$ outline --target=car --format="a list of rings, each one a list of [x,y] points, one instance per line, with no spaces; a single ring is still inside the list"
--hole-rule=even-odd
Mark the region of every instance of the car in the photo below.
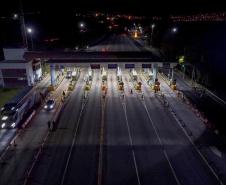
[[[47,101],[44,107],[45,110],[52,110],[55,106],[55,101],[56,100],[51,99],[47,100]]]

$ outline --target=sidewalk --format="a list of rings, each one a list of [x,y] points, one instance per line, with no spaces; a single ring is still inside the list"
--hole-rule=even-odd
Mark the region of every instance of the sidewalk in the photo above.
[[[214,92],[213,91],[208,89],[204,86],[198,83],[193,81],[194,80],[190,80],[192,79],[186,75],[185,74],[185,78],[183,79],[183,75],[184,75],[181,71],[177,70],[176,72],[175,70],[175,75],[176,75],[180,78],[184,80],[183,81],[189,86],[192,88],[192,87],[196,87],[200,89],[204,89],[207,93],[208,92],[211,97],[212,97],[217,101],[225,105],[226,107],[226,94],[222,93],[218,93]]]

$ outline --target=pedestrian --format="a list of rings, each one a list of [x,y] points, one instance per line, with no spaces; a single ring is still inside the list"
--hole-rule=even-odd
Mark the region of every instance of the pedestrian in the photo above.
[[[133,90],[131,88],[131,94],[133,94]]]
[[[122,94],[122,98],[124,99],[124,94]]]

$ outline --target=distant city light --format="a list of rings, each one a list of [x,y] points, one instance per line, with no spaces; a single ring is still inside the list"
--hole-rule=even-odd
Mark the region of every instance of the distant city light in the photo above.
[[[226,12],[222,12],[220,13],[213,13],[199,14],[191,15],[179,16],[181,15],[175,16],[170,16],[170,19],[174,22],[202,22],[200,21],[209,22],[226,21]]]
[[[152,29],[155,27],[155,24],[153,24],[151,25]]]

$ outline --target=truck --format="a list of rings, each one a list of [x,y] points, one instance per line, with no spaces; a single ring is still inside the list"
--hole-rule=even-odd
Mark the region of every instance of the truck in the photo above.
[[[25,119],[29,116],[33,109],[41,103],[41,99],[43,98],[43,95],[40,91],[32,90],[22,98],[17,100],[18,101],[11,101],[7,103],[1,108],[0,117],[0,127],[1,129],[16,128],[22,125],[23,120],[27,120]]]

